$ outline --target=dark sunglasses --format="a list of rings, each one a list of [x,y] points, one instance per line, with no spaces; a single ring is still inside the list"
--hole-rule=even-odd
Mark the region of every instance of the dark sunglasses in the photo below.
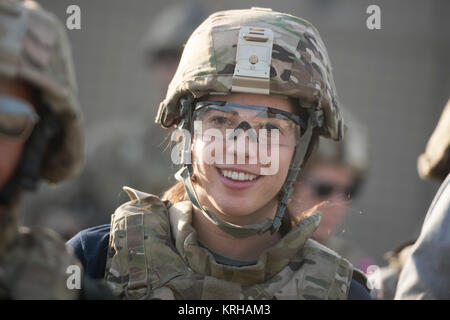
[[[347,198],[353,198],[357,191],[357,183],[353,183],[347,186],[336,185],[330,183],[312,179],[307,179],[307,183],[316,196],[320,198],[326,198],[331,197],[334,193],[339,193],[343,195]]]

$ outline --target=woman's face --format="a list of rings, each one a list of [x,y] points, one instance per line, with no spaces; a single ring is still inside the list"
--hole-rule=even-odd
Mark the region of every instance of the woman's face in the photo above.
[[[351,188],[355,180],[355,175],[351,168],[342,164],[320,161],[304,169],[304,178],[295,183],[291,201],[289,205],[289,209],[294,212],[303,212],[325,201],[328,201],[317,209],[322,213],[321,223],[312,237],[321,242],[325,242],[337,229],[348,212],[350,203],[350,199],[344,191]],[[319,194],[318,185],[322,189],[333,189],[327,194]]]
[[[266,218],[273,218],[278,202],[277,196],[286,178],[295,147],[280,145],[277,153],[269,148],[267,155],[271,162],[264,164],[260,159],[260,153],[249,147],[249,140],[247,136],[245,148],[235,148],[224,143],[223,148],[223,163],[207,163],[205,160],[211,152],[211,141],[206,141],[194,137],[192,145],[194,176],[194,182],[197,194],[202,205],[209,210],[213,211],[217,216],[226,221],[239,225],[257,223]],[[270,107],[293,113],[294,107],[288,98],[280,96],[269,96],[239,93],[225,96],[213,95],[207,99],[211,101],[226,101],[246,105]],[[238,164],[237,156],[239,152],[245,153],[245,164]],[[278,161],[277,170],[263,170],[273,165],[272,161]],[[256,164],[251,164],[250,157],[256,158]],[[272,171],[271,174],[260,174],[268,171]],[[226,161],[226,156],[234,161]],[[244,115],[243,120],[247,120]]]

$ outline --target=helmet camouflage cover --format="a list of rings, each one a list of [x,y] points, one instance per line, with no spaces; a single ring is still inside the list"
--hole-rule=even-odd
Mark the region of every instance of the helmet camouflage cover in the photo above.
[[[196,29],[187,42],[177,71],[169,86],[166,98],[160,105],[156,122],[166,127],[178,124],[181,120],[179,113],[179,99],[187,94],[192,94],[195,99],[211,93],[232,93],[233,79],[236,67],[236,57],[238,40],[241,27],[266,28],[273,32],[273,43],[270,64],[270,76],[268,80],[269,91],[265,94],[290,96],[299,99],[302,107],[313,107],[323,112],[325,119],[324,125],[319,130],[321,135],[337,140],[342,139],[343,131],[343,122],[339,110],[339,103],[332,75],[330,61],[324,44],[317,30],[307,21],[288,14],[276,12],[270,9],[252,8],[253,9],[224,11],[213,14]]]
[[[51,150],[47,150],[41,172],[41,177],[51,182],[57,182],[71,176],[77,172],[81,166],[83,141],[81,113],[77,96],[77,88],[70,46],[64,28],[55,16],[41,8],[36,2],[29,1],[0,0],[0,76],[8,78],[18,78],[26,81],[40,90],[43,102],[47,104],[51,112],[55,114],[60,122],[63,132],[63,139],[59,146]]]

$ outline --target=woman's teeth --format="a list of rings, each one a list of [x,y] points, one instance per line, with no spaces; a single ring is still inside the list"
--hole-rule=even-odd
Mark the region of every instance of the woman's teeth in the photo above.
[[[229,170],[221,170],[222,175],[233,180],[244,181],[249,181],[253,180],[257,178],[257,175],[254,175],[246,173],[233,171]]]

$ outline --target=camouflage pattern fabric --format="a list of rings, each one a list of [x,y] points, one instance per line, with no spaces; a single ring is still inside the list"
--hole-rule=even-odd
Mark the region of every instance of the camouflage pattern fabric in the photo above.
[[[41,172],[41,176],[50,182],[55,183],[72,176],[78,172],[82,165],[82,155],[83,141],[81,113],[77,96],[77,88],[70,46],[64,27],[55,16],[44,10],[34,1],[27,1],[1,0],[0,5],[0,76],[25,80],[41,91],[43,101],[59,119],[63,127],[62,142],[57,149],[49,149],[45,157]]]
[[[288,14],[276,12],[269,9],[253,8],[246,10],[233,10],[214,13],[197,28],[187,42],[177,71],[170,85],[165,99],[160,105],[156,122],[165,127],[169,127],[180,122],[181,118],[179,112],[179,99],[186,94],[192,94],[196,99],[213,92],[230,94],[236,61],[238,36],[243,20],[246,26],[271,29],[274,35],[270,71],[270,95],[283,95],[299,99],[302,107],[312,107],[323,111],[325,118],[325,124],[321,127],[319,132],[324,136],[340,140],[343,134],[343,121],[339,111],[339,104],[329,59],[325,46],[317,30],[307,21]]]
[[[73,254],[58,235],[50,230],[40,229],[31,230],[27,228],[21,227],[15,240],[8,249],[5,254],[0,256],[0,299],[12,299],[16,300],[27,299],[40,300],[57,299],[70,300],[79,298],[80,290],[70,290],[67,286],[67,280],[69,276],[66,272],[68,267],[76,264],[82,271],[82,267]]]
[[[112,286],[116,296],[123,299],[346,299],[352,277],[353,267],[348,261],[332,251],[309,238],[320,222],[320,214],[316,213],[302,220],[273,247],[263,252],[256,265],[237,267],[218,264],[208,250],[198,245],[195,231],[191,224],[192,214],[192,205],[189,201],[179,202],[167,209],[166,204],[155,196],[128,189],[132,200],[119,207],[112,217],[110,239],[105,278]]]
[[[331,235],[324,244],[326,247],[338,253],[343,257],[349,260],[356,268],[365,272],[368,266],[374,263],[371,257],[365,253],[360,249],[347,241],[335,235]]]

